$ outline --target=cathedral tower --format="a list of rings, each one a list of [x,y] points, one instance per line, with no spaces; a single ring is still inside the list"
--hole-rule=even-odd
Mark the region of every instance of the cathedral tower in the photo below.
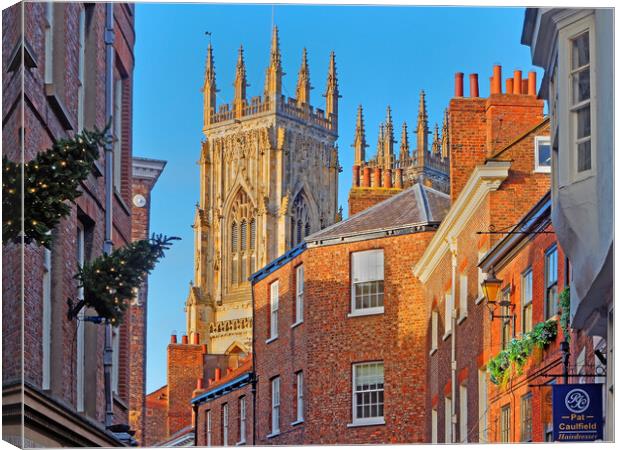
[[[297,99],[282,96],[282,67],[278,31],[274,26],[263,95],[248,99],[246,95],[247,81],[242,47],[238,53],[234,84],[234,98],[231,104],[216,105],[216,87],[213,50],[209,44],[203,90],[204,98],[204,135],[200,157],[200,198],[196,208],[193,227],[195,232],[195,274],[186,303],[187,333],[191,342],[206,344],[209,354],[244,353],[251,351],[252,312],[249,276],[267,263],[303,241],[304,237],[334,223],[337,215],[337,177],[340,169],[336,144],[339,94],[334,52],[330,56],[325,95],[325,111],[310,105],[310,72],[305,48],[297,84]]]

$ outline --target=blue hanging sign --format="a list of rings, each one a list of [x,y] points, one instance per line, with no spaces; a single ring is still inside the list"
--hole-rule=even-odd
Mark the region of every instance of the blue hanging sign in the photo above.
[[[554,441],[594,441],[603,439],[602,392],[602,384],[554,384],[552,388],[553,410],[553,435]]]

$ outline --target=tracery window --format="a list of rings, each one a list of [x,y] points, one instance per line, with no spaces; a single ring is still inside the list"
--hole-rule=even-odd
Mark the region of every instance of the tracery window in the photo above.
[[[230,232],[230,285],[235,286],[247,282],[249,276],[255,271],[256,257],[256,220],[254,216],[254,208],[247,194],[243,191],[239,191],[231,209],[229,220]]]
[[[302,242],[304,238],[311,234],[311,229],[310,216],[307,203],[301,191],[296,197],[293,203],[291,222],[291,247],[294,247]]]

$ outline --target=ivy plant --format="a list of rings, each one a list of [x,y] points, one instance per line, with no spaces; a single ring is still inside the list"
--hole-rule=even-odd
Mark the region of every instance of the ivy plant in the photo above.
[[[542,348],[551,342],[557,335],[557,320],[549,320],[537,324],[532,330],[524,334],[519,338],[512,339],[505,348],[488,362],[487,367],[490,377],[491,382],[495,384],[504,386],[513,374],[521,374],[526,363],[534,348]]]
[[[566,287],[560,294],[559,299],[559,303],[561,308],[560,325],[562,329],[564,337],[567,342],[570,342],[570,288]]]

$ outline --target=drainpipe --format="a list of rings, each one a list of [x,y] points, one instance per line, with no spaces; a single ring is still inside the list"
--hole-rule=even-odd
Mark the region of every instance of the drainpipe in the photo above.
[[[103,252],[108,255],[112,250],[112,229],[113,169],[112,125],[113,105],[114,50],[113,7],[113,3],[106,3],[105,26],[104,38],[106,49],[105,108],[105,115],[108,126],[106,134],[105,153],[105,232]],[[104,365],[105,407],[105,424],[106,428],[111,426],[113,421],[113,396],[111,383],[112,359],[112,325],[106,319],[105,330],[105,337],[103,361]]]
[[[256,368],[255,345],[255,326],[252,326],[252,369],[251,380],[252,386],[251,390],[252,396],[252,407],[253,411],[252,416],[252,446],[256,446],[256,404],[257,382]],[[253,278],[251,281],[251,293],[252,315],[253,318],[256,317],[255,312],[255,307],[254,286],[255,282]]]
[[[456,353],[456,282],[457,260],[456,240],[452,237],[450,244],[450,250],[452,255],[451,259],[452,265],[452,275],[451,279],[452,285],[452,303],[451,318],[450,318],[452,326],[451,347],[451,393],[452,397],[451,408],[451,424],[452,428],[451,439],[452,443],[456,442],[457,425],[456,416],[456,384],[457,380],[456,373],[457,368]]]
[[[194,416],[194,446],[198,446],[198,424],[199,406],[199,402],[197,402],[193,404]]]

